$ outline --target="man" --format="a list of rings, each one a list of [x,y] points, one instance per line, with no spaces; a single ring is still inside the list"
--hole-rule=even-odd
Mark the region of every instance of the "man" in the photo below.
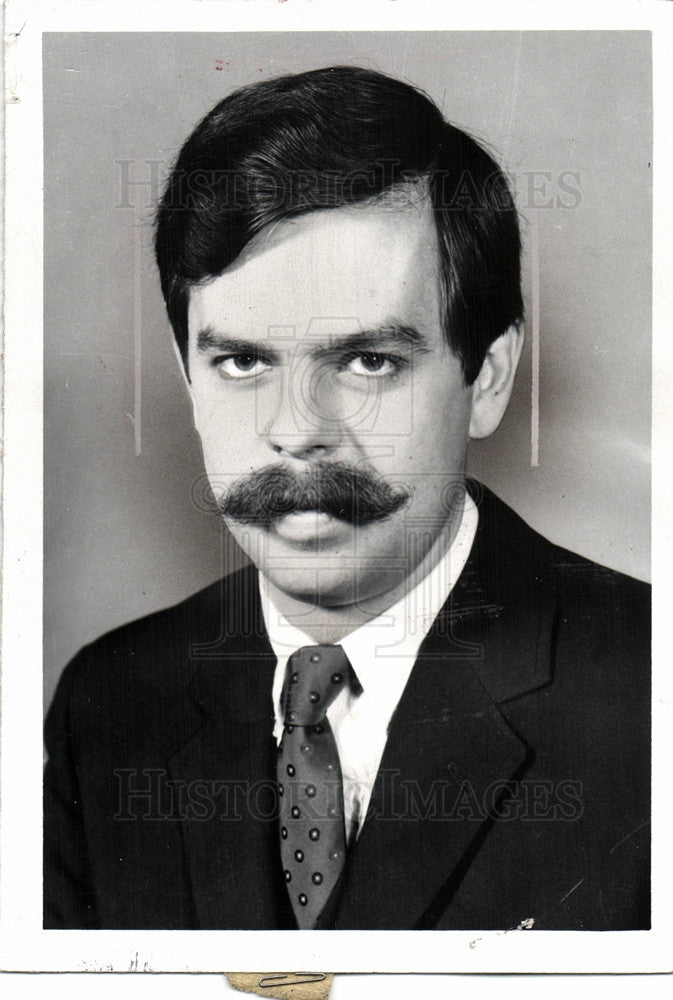
[[[549,544],[465,472],[467,441],[493,433],[506,409],[522,345],[517,215],[503,174],[476,141],[446,123],[428,98],[407,85],[367,70],[335,67],[257,84],[228,96],[195,128],[172,171],[159,211],[156,244],[161,281],[217,507],[252,565],[176,606],[111,633],[81,652],[65,672],[47,721],[45,926],[114,928],[633,929],[649,927],[649,775],[648,596],[645,586]]]

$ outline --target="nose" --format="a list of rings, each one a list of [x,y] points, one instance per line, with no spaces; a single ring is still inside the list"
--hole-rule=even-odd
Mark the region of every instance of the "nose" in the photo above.
[[[280,386],[274,412],[265,426],[265,435],[269,445],[276,454],[302,459],[327,457],[336,450],[342,440],[343,430],[339,412],[337,393],[325,368],[300,366],[296,371],[290,371]]]

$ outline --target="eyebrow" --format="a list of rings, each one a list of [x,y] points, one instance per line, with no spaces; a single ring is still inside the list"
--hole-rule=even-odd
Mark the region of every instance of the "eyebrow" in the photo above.
[[[389,321],[373,329],[359,331],[342,336],[332,337],[326,344],[315,345],[315,354],[320,355],[337,351],[375,351],[393,347],[407,347],[421,352],[430,348],[427,339],[415,326]],[[198,353],[213,351],[225,353],[275,354],[277,351],[275,346],[265,342],[242,339],[218,333],[212,326],[207,326],[198,332],[196,340]]]
[[[197,352],[202,353],[213,351],[235,354],[242,353],[256,354],[267,349],[267,345],[218,333],[210,326],[206,326],[198,332],[196,340]]]
[[[341,337],[333,337],[329,343],[319,348],[319,353],[341,350],[353,350],[374,351],[392,347],[404,347],[422,351],[429,347],[427,340],[416,327],[391,321],[373,329],[360,331]]]

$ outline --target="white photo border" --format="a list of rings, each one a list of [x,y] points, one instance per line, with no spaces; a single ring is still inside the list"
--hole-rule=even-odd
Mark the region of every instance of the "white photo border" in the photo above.
[[[398,0],[344,1],[334,6],[329,0],[165,2],[63,2],[38,4],[23,0],[10,0],[6,13],[6,116],[4,490],[1,878],[0,883],[0,968],[19,971],[214,972],[236,969],[314,968],[335,972],[530,973],[624,973],[665,971],[672,966],[673,886],[669,830],[673,827],[673,803],[668,792],[671,752],[673,685],[668,667],[673,640],[673,617],[669,610],[673,512],[671,461],[673,457],[673,347],[669,330],[673,293],[669,261],[672,214],[673,130],[670,96],[673,92],[673,11],[669,4],[648,0],[641,2],[547,5],[532,2],[467,4]],[[653,31],[655,123],[653,475],[654,601],[654,788],[652,931],[612,932],[357,931],[324,932],[252,931],[55,931],[42,929],[41,797],[42,751],[42,128],[42,33],[49,31],[264,31],[353,30],[567,30],[569,26],[580,31],[618,29]]]

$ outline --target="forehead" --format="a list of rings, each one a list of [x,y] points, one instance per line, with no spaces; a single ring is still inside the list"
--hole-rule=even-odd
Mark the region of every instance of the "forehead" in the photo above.
[[[294,326],[296,337],[317,318],[345,319],[367,328],[395,315],[399,320],[427,329],[439,323],[439,258],[435,223],[427,201],[410,201],[406,204],[361,206],[320,211],[280,223],[262,232],[224,274],[190,291],[189,312],[190,337],[198,330],[211,325],[228,332],[265,337],[269,327]]]

